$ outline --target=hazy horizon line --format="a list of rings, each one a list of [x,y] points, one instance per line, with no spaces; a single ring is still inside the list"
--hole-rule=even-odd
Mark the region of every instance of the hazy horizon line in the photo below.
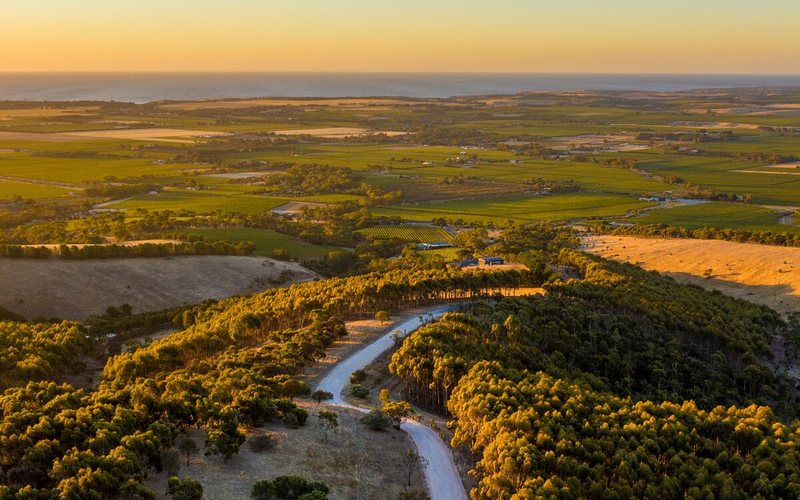
[[[371,70],[357,71],[267,70],[197,70],[175,71],[153,70],[101,70],[97,71],[79,70],[72,71],[52,70],[0,70],[0,75],[13,74],[152,74],[351,74],[355,75],[362,74],[390,74],[475,75],[606,75],[613,76],[618,75],[657,76],[755,76],[779,76],[800,77],[800,72],[794,73],[765,73],[743,72],[658,72],[596,71],[571,71],[567,72],[529,71],[430,71],[423,70],[411,71],[375,71]]]

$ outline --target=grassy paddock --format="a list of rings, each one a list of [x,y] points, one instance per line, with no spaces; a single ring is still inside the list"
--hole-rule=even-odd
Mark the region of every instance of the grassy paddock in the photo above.
[[[316,245],[298,240],[289,235],[270,230],[251,228],[205,228],[187,231],[189,234],[234,243],[249,241],[255,244],[257,255],[266,256],[272,256],[275,249],[285,250],[294,259],[305,259],[322,257],[332,250],[341,250],[337,247]]]
[[[493,198],[455,201],[439,203],[426,203],[382,208],[374,210],[377,215],[396,216],[409,220],[429,221],[438,217],[443,217],[453,220],[461,219],[465,222],[504,224],[510,221],[525,223],[540,221],[554,221],[580,219],[590,217],[609,217],[625,215],[629,212],[655,205],[651,202],[644,202],[630,196],[603,194],[580,193],[557,195],[497,197]]]

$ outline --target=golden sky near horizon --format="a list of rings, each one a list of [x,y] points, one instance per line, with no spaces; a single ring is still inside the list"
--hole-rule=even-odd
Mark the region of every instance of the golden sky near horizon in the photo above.
[[[0,71],[475,71],[498,72],[611,72],[800,73],[800,32],[795,25],[800,16],[800,1],[792,0],[707,0],[703,1],[563,0],[559,2],[535,0],[427,0],[386,1],[382,0],[227,0],[138,0],[134,2],[87,0],[0,0]]]

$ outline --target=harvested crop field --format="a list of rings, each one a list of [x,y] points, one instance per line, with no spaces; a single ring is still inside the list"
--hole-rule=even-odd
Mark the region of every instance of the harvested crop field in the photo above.
[[[273,132],[277,135],[291,136],[304,135],[308,135],[318,137],[337,138],[341,138],[366,135],[373,133],[380,133],[389,136],[405,135],[405,132],[389,131],[373,131],[368,129],[352,127],[329,127],[327,128],[299,129],[280,130]]]
[[[44,133],[0,131],[0,140],[13,141],[30,141],[60,143],[76,142],[91,139],[113,139],[166,142],[193,143],[195,137],[209,137],[225,135],[224,132],[159,128],[146,128],[142,129],[114,129],[70,132]]]
[[[315,274],[299,265],[257,257],[221,256],[185,256],[160,258],[135,258],[96,260],[30,259],[0,259],[0,283],[3,283],[0,305],[30,319],[38,317],[57,317],[67,319],[83,319],[90,315],[103,313],[108,306],[130,304],[136,312],[161,309],[179,305],[197,303],[210,298],[219,299],[233,295],[266,289],[277,285],[284,270],[287,283],[311,279]]]
[[[182,142],[193,142],[190,138],[203,137],[211,137],[225,135],[227,132],[193,130],[158,128],[146,128],[142,129],[121,129],[69,132],[61,133],[60,135],[72,136],[80,138],[98,138],[153,141]]]
[[[634,263],[646,269],[658,271],[673,277],[683,283],[693,283],[709,289],[714,289],[735,297],[766,305],[785,315],[791,312],[800,311],[800,248],[785,247],[712,240],[678,239],[656,239],[625,236],[597,236],[584,239],[585,250],[607,258]]]

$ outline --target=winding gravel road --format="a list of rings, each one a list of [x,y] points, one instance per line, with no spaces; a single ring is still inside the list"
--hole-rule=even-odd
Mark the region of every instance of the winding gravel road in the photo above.
[[[455,465],[451,450],[441,439],[438,433],[424,424],[414,421],[407,421],[401,427],[412,439],[419,454],[428,460],[429,464],[425,471],[425,476],[429,491],[432,500],[464,500],[468,498]],[[350,374],[356,370],[365,368],[393,345],[392,333],[398,330],[402,332],[401,336],[407,335],[420,327],[423,323],[418,316],[390,329],[375,341],[336,365],[318,385],[318,389],[330,392],[334,397],[327,404],[358,410],[365,413],[370,410],[349,404],[342,397],[342,392],[349,381]],[[426,310],[422,320],[438,319],[448,311],[455,308],[451,304]]]

